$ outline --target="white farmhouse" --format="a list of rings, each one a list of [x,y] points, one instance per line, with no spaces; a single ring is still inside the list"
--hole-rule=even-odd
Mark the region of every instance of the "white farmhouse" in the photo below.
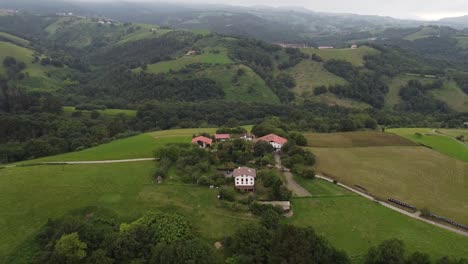
[[[239,167],[233,171],[233,175],[235,182],[235,188],[241,190],[254,191],[255,180],[256,176],[256,170],[248,167]]]
[[[258,140],[267,142],[271,144],[276,151],[281,150],[282,146],[286,143],[288,142],[288,140],[277,135],[273,134],[270,134],[263,137],[259,138],[258,139]]]

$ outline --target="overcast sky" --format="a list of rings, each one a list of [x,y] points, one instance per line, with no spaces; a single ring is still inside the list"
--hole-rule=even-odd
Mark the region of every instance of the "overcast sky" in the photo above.
[[[172,3],[176,2],[189,3],[199,3],[224,4],[246,6],[259,5],[276,6],[293,6],[304,7],[315,11],[365,14],[391,16],[398,18],[416,18],[430,20],[439,19],[445,17],[450,17],[468,15],[468,0],[226,0],[222,1],[216,0],[168,0],[164,1],[156,0],[122,0],[125,1],[153,2],[167,2]],[[112,0],[81,0],[84,1],[114,1]]]

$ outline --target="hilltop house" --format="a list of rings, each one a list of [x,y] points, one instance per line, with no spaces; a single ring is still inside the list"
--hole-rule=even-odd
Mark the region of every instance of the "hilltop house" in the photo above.
[[[276,151],[281,150],[282,146],[286,143],[288,142],[288,140],[277,135],[273,134],[270,134],[263,137],[257,139],[263,141],[270,143]]]
[[[211,146],[213,140],[210,138],[208,138],[203,136],[199,136],[192,139],[192,141],[193,144],[198,144],[201,148],[205,148]]]
[[[254,191],[254,187],[256,175],[256,170],[248,167],[239,167],[233,171],[233,176],[235,181],[235,185],[236,189],[241,190]]]
[[[215,140],[218,141],[224,142],[225,141],[229,140],[231,138],[230,135],[231,134],[215,134]]]
[[[351,49],[357,49],[358,47],[358,45],[354,44],[352,46],[351,44]]]

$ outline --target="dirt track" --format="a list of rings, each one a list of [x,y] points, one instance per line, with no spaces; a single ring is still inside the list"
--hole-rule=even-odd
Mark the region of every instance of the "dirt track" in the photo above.
[[[298,197],[308,197],[312,196],[310,193],[296,182],[293,177],[293,174],[290,172],[283,171],[283,173],[286,179],[286,187],[293,192],[294,195]],[[275,159],[276,167],[280,170],[282,170],[280,155],[276,154],[275,155]]]

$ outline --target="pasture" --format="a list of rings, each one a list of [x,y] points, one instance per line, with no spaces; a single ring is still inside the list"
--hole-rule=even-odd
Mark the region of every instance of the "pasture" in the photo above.
[[[336,148],[309,148],[317,157],[316,169],[320,173],[331,177],[350,186],[359,185],[365,188],[373,195],[385,200],[391,197],[419,208],[427,207],[434,213],[464,224],[468,224],[468,206],[466,194],[468,190],[468,164],[424,147],[400,146],[382,147]]]
[[[360,131],[358,132],[328,133],[306,133],[304,134],[308,141],[308,146],[312,147],[327,148],[340,148],[363,147],[388,146],[415,146],[416,144],[409,140],[399,136],[387,133],[371,131]]]
[[[326,61],[333,59],[342,60],[348,61],[354,65],[359,67],[364,65],[364,57],[367,55],[374,55],[380,52],[368,46],[361,46],[356,49],[345,48],[347,49],[321,49],[323,50],[308,48],[301,49],[301,51],[307,54],[316,54]]]
[[[232,65],[224,67],[212,67],[206,68],[200,71],[195,71],[194,76],[209,78],[215,81],[222,88],[225,93],[225,99],[231,101],[258,102],[274,104],[279,104],[280,102],[276,94],[268,87],[263,79],[250,68],[244,65]],[[238,74],[238,70],[243,69],[244,74],[240,76]]]
[[[3,32],[0,32],[0,39],[5,39],[19,45],[23,46],[27,46],[31,43],[29,41],[19,37]]]
[[[449,81],[445,83],[442,89],[433,90],[431,93],[435,98],[440,100],[444,102],[452,109],[459,112],[468,112],[468,95],[463,92],[457,84],[453,81]]]
[[[210,133],[214,133],[216,129],[204,128],[200,128],[196,129],[179,129],[153,132],[118,140],[92,148],[86,149],[82,151],[74,152],[23,162],[24,163],[46,162],[55,161],[82,161],[105,160],[130,159],[143,158],[150,158],[154,157],[153,152],[157,147],[169,143],[190,143],[193,134],[205,132]]]
[[[405,37],[404,38],[405,40],[414,41],[420,39],[426,38],[439,35],[440,31],[438,28],[430,27],[422,27],[420,30]]]
[[[427,78],[419,76],[401,74],[393,78],[388,78],[386,81],[387,87],[388,85],[389,91],[385,97],[385,107],[391,109],[396,105],[402,102],[399,93],[402,87],[406,85],[410,80],[417,80],[425,84],[435,81],[434,80],[433,78]]]
[[[460,257],[468,255],[468,239],[464,237],[405,216],[381,206],[362,197],[351,194],[344,194],[330,195],[326,191],[327,195],[293,199],[294,216],[286,221],[289,223],[300,226],[312,226],[319,234],[324,236],[335,246],[346,251],[351,258],[353,263],[363,263],[365,255],[370,247],[388,239],[397,238],[403,240],[409,253],[416,251],[427,252],[434,260],[446,255],[451,255]],[[339,188],[328,182],[330,188]],[[347,192],[344,190],[338,190],[336,192]]]
[[[292,68],[288,70],[290,75],[296,80],[296,87],[292,90],[298,95],[302,95],[307,94],[312,95],[315,88],[321,86],[325,86],[344,85],[348,82],[346,80],[329,72],[323,67],[321,63],[310,60],[304,60]]]
[[[122,109],[107,109],[103,110],[97,110],[100,114],[108,116],[116,116],[120,114],[122,114],[129,117],[135,117],[137,112],[136,110]],[[67,113],[72,113],[78,111],[74,108],[76,107],[63,107],[64,112]],[[88,114],[92,111],[80,110],[81,112],[85,114]]]
[[[388,132],[397,134],[410,140],[417,143],[422,144],[431,148],[436,151],[440,152],[449,156],[463,161],[468,162],[468,147],[461,142],[457,141],[455,138],[437,133],[435,130],[427,128],[402,128],[398,129],[387,129]],[[451,130],[444,130],[446,134]]]
[[[468,37],[458,37],[456,38],[457,42],[457,46],[462,48],[464,49],[468,49]]]
[[[2,235],[0,239],[0,263],[26,263],[32,252],[25,251],[17,252],[17,247],[31,244],[31,240],[41,226],[45,224],[49,218],[59,218],[71,211],[90,206],[109,209],[113,211],[123,220],[135,218],[147,211],[155,209],[170,212],[177,212],[187,217],[195,227],[195,231],[202,237],[211,243],[232,233],[242,225],[257,222],[255,218],[243,212],[233,212],[223,208],[220,201],[216,198],[218,190],[211,190],[207,187],[199,187],[191,185],[166,184],[158,185],[154,184],[152,175],[155,168],[155,162],[135,162],[137,163],[88,165],[42,166],[7,168],[1,170],[0,185],[0,231]],[[14,257],[6,259],[9,254]]]
[[[170,71],[176,71],[180,70],[186,66],[190,64],[196,63],[219,64],[229,64],[233,61],[228,57],[226,53],[212,53],[206,52],[198,55],[187,56],[183,56],[174,60],[158,62],[158,63],[148,65],[146,72],[155,74],[162,73],[166,73]],[[140,71],[143,69],[139,68],[135,71]]]

